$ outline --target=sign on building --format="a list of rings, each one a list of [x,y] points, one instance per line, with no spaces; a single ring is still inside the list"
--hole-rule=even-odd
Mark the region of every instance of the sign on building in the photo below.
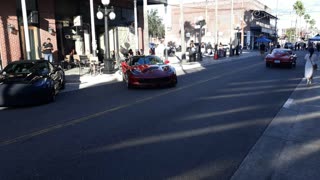
[[[75,16],[73,22],[75,27],[76,26],[82,26],[82,16]]]

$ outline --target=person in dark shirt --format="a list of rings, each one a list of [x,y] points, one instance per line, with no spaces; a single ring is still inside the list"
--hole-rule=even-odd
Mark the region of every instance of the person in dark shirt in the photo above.
[[[53,56],[52,54],[53,46],[51,42],[51,39],[49,38],[47,38],[47,42],[43,43],[42,47],[43,45],[42,51],[44,55],[44,59],[49,61],[52,62],[53,62]]]
[[[266,48],[265,44],[263,43],[261,43],[260,46],[260,52],[261,56],[263,56],[265,52]]]

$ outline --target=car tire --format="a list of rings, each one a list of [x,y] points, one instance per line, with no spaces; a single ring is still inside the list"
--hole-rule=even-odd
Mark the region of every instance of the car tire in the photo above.
[[[56,93],[54,89],[55,88],[53,88],[50,93],[49,98],[48,96],[47,103],[49,103],[54,102],[56,97]]]
[[[270,64],[268,63],[266,63],[266,67],[270,67]]]
[[[127,89],[131,89],[132,88],[132,84],[131,86],[128,76],[126,79],[123,75],[123,81],[125,84],[127,88]],[[126,76],[127,76],[127,75],[126,74]]]
[[[170,84],[170,87],[176,87],[176,86],[178,83],[177,77],[175,81],[175,82]]]
[[[60,88],[61,90],[65,89],[65,87],[66,83],[64,78],[62,78],[61,81],[61,87]]]

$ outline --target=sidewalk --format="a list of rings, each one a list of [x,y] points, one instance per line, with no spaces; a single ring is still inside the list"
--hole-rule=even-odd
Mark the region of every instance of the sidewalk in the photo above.
[[[80,71],[78,67],[65,71],[66,79],[66,88],[62,92],[72,91],[85,88],[99,84],[106,83],[110,83],[115,82],[122,81],[122,75],[117,71],[112,74],[101,74],[93,76],[88,73],[89,69],[85,68]],[[199,62],[190,62],[182,63],[178,58],[178,56],[174,57],[170,57],[167,59],[171,62],[169,64],[175,68],[178,75],[184,75],[186,70],[196,69],[200,70],[205,68],[205,66],[227,62],[229,61],[240,60],[248,57],[257,55],[259,53],[256,51],[245,51],[239,56],[234,56],[230,57],[220,58],[218,60],[214,60],[212,56],[203,57],[203,60]]]
[[[320,78],[319,71],[316,71],[313,86],[306,86],[306,80],[302,80],[288,100],[267,128],[263,134],[251,150],[231,179],[232,180],[246,180],[253,179],[258,180],[262,179],[275,180],[318,180],[320,177],[320,116]]]

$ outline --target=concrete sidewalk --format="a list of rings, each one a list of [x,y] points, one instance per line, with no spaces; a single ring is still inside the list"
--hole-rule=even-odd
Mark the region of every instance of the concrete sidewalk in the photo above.
[[[258,180],[316,180],[320,179],[320,110],[320,78],[319,71],[316,71],[313,86],[306,86],[306,80],[302,80],[295,90],[260,138],[251,150],[231,179],[234,180],[247,180],[251,179]]]
[[[89,75],[89,68],[85,68],[80,70],[79,68],[73,68],[65,71],[66,79],[66,88],[62,92],[72,91],[89,87],[99,84],[103,84],[122,81],[122,75],[117,70],[114,74],[109,74]],[[167,59],[171,62],[169,64],[176,69],[177,75],[182,75],[187,73],[185,72],[189,70],[199,71],[205,69],[205,67],[210,65],[222,63],[230,61],[239,60],[252,56],[259,54],[255,51],[245,51],[239,56],[234,56],[230,57],[220,58],[218,60],[214,60],[212,56],[203,57],[203,61],[182,63],[177,56],[175,57],[170,57]]]

